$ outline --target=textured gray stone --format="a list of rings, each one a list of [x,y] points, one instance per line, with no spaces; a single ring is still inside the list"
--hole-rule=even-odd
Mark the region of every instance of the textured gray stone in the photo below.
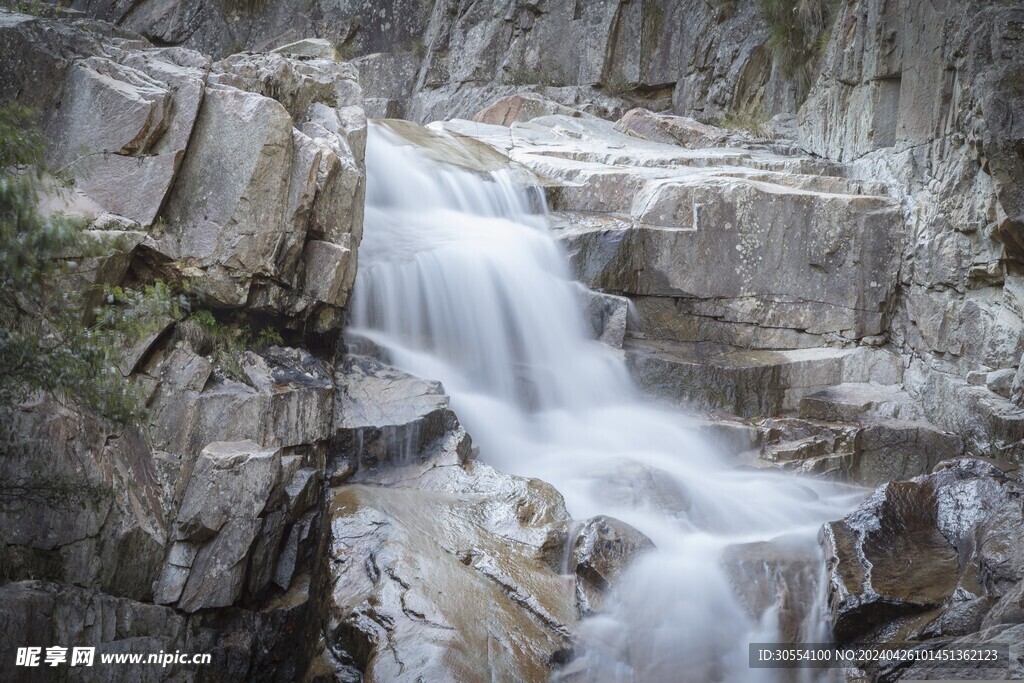
[[[224,86],[208,87],[189,152],[168,202],[166,235],[157,243],[162,252],[203,272],[202,285],[210,300],[231,306],[242,306],[246,301],[252,278],[257,275],[287,278],[291,274],[280,271],[276,258],[285,222],[293,144],[290,118],[283,106],[274,100]]]
[[[477,122],[495,125],[508,126],[515,122],[525,122],[541,116],[559,114],[573,116],[582,115],[569,108],[535,93],[523,93],[500,98],[492,104],[476,113],[471,119]]]
[[[715,126],[702,123],[692,118],[686,117],[659,115],[644,109],[633,109],[626,113],[615,125],[616,130],[649,141],[680,145],[684,147],[699,149],[726,146],[732,137],[752,141],[751,136],[732,132]]]
[[[608,115],[607,100],[617,100],[612,109],[619,115],[639,101],[649,106],[716,117],[740,106],[765,113],[794,112],[806,86],[775,68],[765,42],[770,29],[755,3],[710,4],[696,0],[673,0],[650,8],[614,0],[577,5],[561,3],[514,6],[493,0],[467,8],[453,1],[391,0],[384,2],[304,0],[288,9],[271,4],[238,8],[194,2],[178,5],[160,0],[137,3],[113,3],[108,0],[85,0],[81,6],[92,15],[119,23],[165,44],[183,44],[219,57],[242,50],[264,50],[302,38],[329,39],[368,64],[367,97],[397,105],[402,113],[420,121],[469,115],[519,86],[543,88],[544,94],[570,107],[573,88],[585,103]],[[330,54],[328,48],[317,41],[316,55]],[[492,88],[491,83],[504,84],[505,92]]]
[[[304,292],[315,300],[333,305],[342,306],[347,302],[349,293],[355,277],[355,255],[351,248],[333,243],[316,240],[309,240],[304,247],[303,258],[306,267],[305,276]]]
[[[177,540],[204,541],[217,534],[229,520],[236,517],[255,518],[263,511],[271,490],[278,482],[280,475],[280,451],[262,449],[254,441],[240,442],[215,442],[204,448],[192,471],[175,521],[173,537]]]
[[[712,341],[754,348],[793,348],[854,341],[883,334],[888,323],[886,314],[895,296],[898,255],[904,241],[900,205],[871,183],[851,183],[808,157],[778,155],[766,149],[690,149],[653,142],[641,142],[618,131],[608,122],[554,115],[512,126],[511,136],[489,126],[449,125],[450,131],[479,140],[545,178],[559,238],[565,243],[576,276],[590,287],[633,298],[650,336],[686,341]]]
[[[69,68],[60,97],[47,117],[48,159],[50,164],[75,178],[77,189],[105,210],[148,226],[152,224],[166,199],[195,123],[203,92],[203,86],[209,64],[197,54],[171,51],[149,50],[122,55],[118,60],[96,56],[76,62]],[[127,184],[133,185],[133,192],[123,191]]]
[[[872,633],[901,617],[955,605],[954,595],[966,593],[967,597],[999,597],[1010,591],[1020,579],[1024,564],[1020,551],[1021,520],[1019,470],[1002,469],[986,461],[964,458],[941,463],[933,474],[883,485],[844,520],[827,524],[821,534],[829,573],[829,600],[836,637],[841,644]]]
[[[454,415],[449,407],[449,399],[438,382],[423,381],[368,357],[347,356],[339,364],[337,408],[335,416],[336,451],[355,457],[357,467],[373,467],[379,464],[405,463],[418,458],[422,448],[445,433],[454,423]]]
[[[630,310],[631,304],[627,298],[598,292],[585,288],[580,288],[580,294],[583,304],[584,317],[597,340],[616,348],[622,348],[630,321]]]
[[[550,657],[567,646],[576,612],[572,586],[549,563],[550,547],[564,547],[567,517],[560,496],[550,488],[540,488],[481,465],[460,466],[452,453],[426,471],[429,478],[410,478],[412,472],[398,473],[396,486],[345,485],[331,490],[331,557],[336,561],[329,606],[331,617],[330,644],[357,654],[356,664],[369,681],[432,679],[456,676],[471,680],[491,676],[533,679],[548,676]],[[485,485],[479,491],[465,488],[463,484],[474,481]],[[532,538],[554,540],[546,544],[523,543]],[[487,616],[488,629],[480,629],[482,609]],[[480,481],[476,470],[488,471],[488,480]],[[524,509],[537,511],[531,516],[522,514]],[[552,538],[552,527],[563,529]]]
[[[599,516],[587,520],[577,532],[572,544],[570,561],[576,576],[576,593],[580,614],[586,615],[602,611],[606,594],[613,592],[616,583],[640,554],[654,549],[654,543],[643,534],[627,524],[611,517]]]

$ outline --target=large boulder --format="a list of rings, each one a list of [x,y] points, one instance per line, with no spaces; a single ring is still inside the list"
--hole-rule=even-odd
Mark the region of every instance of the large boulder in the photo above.
[[[213,373],[213,368],[188,348],[177,347],[166,353],[157,353],[143,369],[145,376],[158,380],[151,404],[151,439],[155,447],[184,457],[188,465],[206,445],[213,442],[253,440],[265,448],[289,447],[324,443],[329,440],[334,412],[334,385],[330,366],[303,350],[269,346],[258,354],[251,351],[241,352],[239,364],[245,374],[241,379]]]
[[[577,117],[580,113],[536,93],[522,93],[501,98],[472,116],[474,121],[486,124],[508,126],[517,121],[524,122],[540,116],[559,114]]]
[[[154,590],[156,604],[173,604],[186,613],[213,607],[224,607],[238,603],[246,589],[251,597],[259,596],[274,576],[281,588],[288,589],[291,577],[288,566],[274,568],[285,533],[300,533],[306,521],[300,519],[316,502],[315,469],[301,467],[302,457],[283,456],[281,450],[263,449],[251,441],[212,443],[204,449],[192,470],[170,532],[171,545],[166,562]],[[294,558],[287,552],[279,556],[294,572]]]
[[[472,442],[452,414],[438,386],[405,375],[371,359],[350,357],[340,366],[343,406],[337,426],[343,454],[358,449],[358,464],[348,466],[335,480],[350,480],[331,489],[329,515],[330,594],[322,665],[336,678],[361,672],[366,681],[395,681],[457,678],[475,680],[486,677],[540,679],[549,675],[552,665],[566,656],[577,616],[573,580],[561,574],[569,520],[561,495],[544,482],[506,475],[473,460]]]
[[[840,643],[907,636],[963,635],[979,628],[986,613],[996,600],[1012,592],[1024,576],[1024,541],[1020,499],[1024,491],[1018,470],[981,460],[965,458],[942,462],[932,474],[883,485],[845,519],[825,525],[820,538],[826,554],[830,611],[836,638]]]
[[[165,201],[189,141],[201,103],[209,62],[199,54],[183,49],[152,49],[148,50],[117,50],[110,56],[91,56],[72,63],[63,79],[62,87],[47,116],[48,160],[50,166],[76,179],[76,189],[106,211],[133,220],[146,227],[154,223]],[[133,185],[133,192],[124,192],[126,184]]]

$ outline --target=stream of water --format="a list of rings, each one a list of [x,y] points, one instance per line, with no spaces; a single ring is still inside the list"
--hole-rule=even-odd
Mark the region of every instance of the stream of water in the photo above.
[[[740,468],[686,426],[686,417],[646,405],[632,384],[621,355],[588,336],[576,284],[571,281],[565,257],[549,232],[543,203],[498,171],[487,177],[430,161],[381,125],[370,125],[365,225],[352,311],[352,327],[387,349],[392,363],[418,376],[442,381],[461,420],[479,446],[481,459],[501,470],[548,481],[564,495],[570,513],[578,520],[602,513],[623,520],[651,538],[657,547],[629,570],[608,613],[583,620],[578,633],[587,650],[572,666],[593,681],[737,681],[778,680],[780,671],[748,669],[748,643],[777,641],[785,637],[780,623],[796,620],[801,639],[824,640],[817,562],[789,561],[783,569],[757,559],[758,546],[748,546],[770,592],[807,591],[786,596],[755,620],[737,595],[721,557],[731,548],[785,538],[783,557],[817,556],[816,533],[823,522],[843,516],[856,504],[857,494],[829,483]]]

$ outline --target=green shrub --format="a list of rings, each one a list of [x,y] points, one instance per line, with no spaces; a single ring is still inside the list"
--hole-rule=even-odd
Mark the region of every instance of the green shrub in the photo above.
[[[280,346],[284,344],[284,340],[278,331],[270,327],[265,327],[260,330],[253,343],[254,348],[260,349],[270,346]]]
[[[196,353],[207,357],[229,377],[241,382],[249,382],[241,364],[241,355],[247,350],[257,350],[272,346],[285,344],[283,338],[279,331],[270,326],[262,326],[254,336],[252,325],[243,313],[237,312],[232,315],[223,314],[217,315],[208,309],[197,309],[178,324],[176,332],[178,338],[188,343]]]
[[[752,111],[741,111],[731,112],[720,118],[706,122],[726,129],[746,132],[761,138],[770,138],[774,136],[769,123],[769,118],[760,108]]]
[[[249,16],[257,14],[263,11],[267,4],[267,0],[218,0],[223,14],[228,15],[236,15]]]
[[[38,211],[39,197],[51,188],[42,170],[43,143],[33,112],[17,105],[0,106],[0,409],[8,409],[40,390],[123,424],[136,420],[142,412],[137,397],[118,371],[117,349],[145,332],[157,313],[167,314],[176,306],[167,287],[151,286],[138,291],[120,289],[106,293],[106,303],[97,311],[86,304],[92,292],[71,278],[83,257],[105,255],[119,247],[91,239],[83,232],[84,222],[61,214],[43,215]],[[5,421],[0,417],[0,434]]]
[[[801,91],[805,92],[809,87],[819,60],[829,39],[838,4],[838,0],[759,0],[761,8],[769,27],[769,34],[766,44],[776,64],[785,76],[796,80]]]

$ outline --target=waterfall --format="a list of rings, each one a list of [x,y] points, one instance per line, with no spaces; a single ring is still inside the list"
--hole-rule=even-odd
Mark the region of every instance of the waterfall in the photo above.
[[[642,557],[628,572],[608,613],[583,620],[578,633],[587,650],[574,666],[592,681],[777,680],[778,670],[752,670],[747,667],[747,642],[779,641],[777,608],[755,621],[745,609],[721,560],[729,547],[781,538],[817,557],[816,531],[824,521],[841,517],[856,503],[856,493],[828,483],[738,468],[686,426],[686,417],[645,405],[631,384],[621,354],[587,337],[576,284],[571,281],[564,255],[549,233],[543,204],[500,171],[481,175],[432,161],[379,124],[370,126],[365,226],[352,308],[352,327],[387,350],[391,362],[420,377],[442,380],[454,408],[480,448],[481,459],[502,470],[548,481],[564,495],[570,513],[578,520],[603,513],[631,524],[653,540],[658,549]],[[806,615],[820,612],[815,589],[796,598]],[[816,566],[804,569],[818,579]]]

